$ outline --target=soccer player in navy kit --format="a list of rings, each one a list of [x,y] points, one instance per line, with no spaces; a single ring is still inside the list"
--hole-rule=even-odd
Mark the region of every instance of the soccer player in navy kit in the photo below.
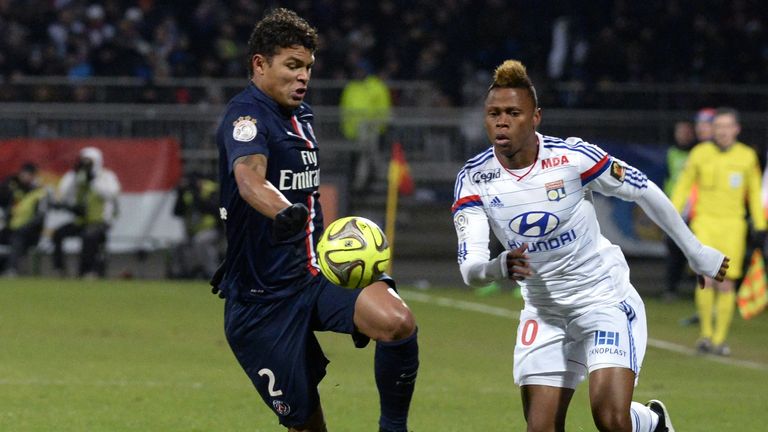
[[[226,225],[228,245],[225,263],[212,284],[225,298],[225,333],[235,356],[266,403],[289,431],[326,431],[317,385],[324,378],[327,361],[313,331],[331,331],[353,335],[356,347],[365,346],[370,338],[376,340],[375,377],[380,396],[380,431],[407,431],[407,417],[418,367],[418,350],[415,321],[409,309],[394,290],[394,282],[386,277],[360,290],[351,290],[333,285],[321,275],[316,261],[315,246],[323,230],[323,218],[317,191],[319,183],[318,146],[311,125],[314,113],[303,101],[311,73],[317,40],[316,30],[292,11],[280,8],[271,12],[256,24],[249,41],[249,86],[229,102],[217,132],[217,142],[220,154],[221,216]]]

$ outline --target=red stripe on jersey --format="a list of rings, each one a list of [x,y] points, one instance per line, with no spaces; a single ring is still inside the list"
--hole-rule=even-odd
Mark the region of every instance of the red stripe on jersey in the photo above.
[[[305,230],[307,234],[305,241],[307,256],[307,268],[312,276],[317,276],[319,273],[319,267],[317,263],[317,257],[314,248],[313,236],[314,228],[313,220],[315,215],[314,197],[310,195],[307,201],[309,212],[309,221]]]
[[[291,122],[296,132],[306,143],[308,148],[312,149],[314,146],[313,142],[307,138],[296,116],[295,115],[291,117]]]
[[[580,175],[582,181],[589,178],[597,172],[604,168],[609,161],[609,157],[607,154],[591,168]]]
[[[461,206],[470,202],[482,203],[481,197],[478,195],[471,195],[462,198],[456,201],[452,207],[452,212],[455,212],[457,208],[461,207]]]

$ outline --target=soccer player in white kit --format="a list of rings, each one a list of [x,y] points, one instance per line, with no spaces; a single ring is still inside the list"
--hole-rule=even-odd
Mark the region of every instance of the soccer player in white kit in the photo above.
[[[695,272],[722,281],[729,259],[713,248],[702,245],[685,224],[663,192],[640,171],[611,156],[598,147],[576,138],[563,139],[545,136],[535,131],[541,120],[535,89],[521,63],[510,59],[497,68],[485,100],[485,128],[492,147],[469,160],[457,175],[452,212],[458,239],[458,260],[464,281],[473,287],[508,278],[519,280],[525,304],[517,331],[514,359],[514,380],[520,387],[528,431],[564,431],[567,408],[578,384],[589,376],[589,395],[594,421],[599,431],[674,431],[665,405],[656,399],[644,405],[631,400],[645,351],[647,338],[644,304],[629,280],[629,269],[621,250],[601,235],[592,200],[592,191],[636,202],[680,247]],[[507,249],[497,257],[489,257],[489,227]]]

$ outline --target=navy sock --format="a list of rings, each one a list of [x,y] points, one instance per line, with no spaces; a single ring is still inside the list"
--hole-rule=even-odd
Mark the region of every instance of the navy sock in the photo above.
[[[389,342],[377,342],[375,354],[375,378],[380,397],[380,407],[381,413],[379,424],[381,430],[396,432],[406,432],[409,407],[413,393],[419,364],[418,355],[417,330],[413,335],[401,340]]]

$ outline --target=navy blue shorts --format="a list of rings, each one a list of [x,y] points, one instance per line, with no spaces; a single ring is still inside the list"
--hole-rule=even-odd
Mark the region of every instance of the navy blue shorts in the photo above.
[[[317,386],[325,375],[328,362],[313,332],[318,331],[329,331],[350,334],[354,331],[354,305],[362,289],[352,290],[336,286],[323,277],[315,277],[311,283],[290,297],[269,304],[247,303],[227,300],[225,306],[225,334],[237,359],[265,402],[277,415],[281,424],[287,427],[303,425],[319,406],[319,396]]]

